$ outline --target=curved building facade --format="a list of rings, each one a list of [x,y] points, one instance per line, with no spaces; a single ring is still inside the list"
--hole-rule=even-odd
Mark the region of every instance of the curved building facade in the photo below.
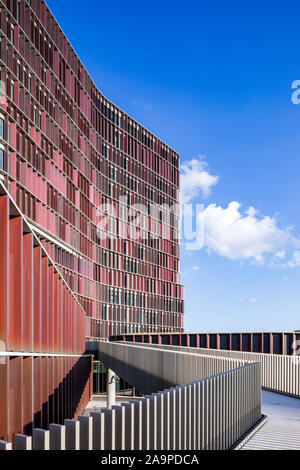
[[[183,288],[179,282],[179,155],[172,149],[103,96],[95,85],[44,1],[6,0],[0,1],[1,13],[0,76],[1,82],[0,146],[0,175],[7,189],[81,305],[86,315],[85,335],[87,339],[105,339],[113,335],[149,332],[183,332]]]

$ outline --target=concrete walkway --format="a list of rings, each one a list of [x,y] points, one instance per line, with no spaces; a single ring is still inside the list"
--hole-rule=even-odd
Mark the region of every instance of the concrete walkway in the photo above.
[[[300,399],[290,397],[267,391],[262,391],[262,413],[268,417],[266,424],[249,440],[241,450],[300,450]]]

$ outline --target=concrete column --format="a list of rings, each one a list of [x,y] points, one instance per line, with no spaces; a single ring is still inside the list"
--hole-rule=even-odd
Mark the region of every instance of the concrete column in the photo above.
[[[105,421],[104,418],[104,413],[102,412],[91,412],[91,416],[93,419],[93,450],[105,450],[104,439],[105,426],[104,428]]]
[[[115,373],[111,370],[107,368],[107,409],[111,409],[112,406],[116,404],[116,377]]]
[[[79,416],[78,420],[80,423],[80,450],[93,450],[93,418],[89,416]]]
[[[65,433],[65,426],[63,425],[54,424],[50,424],[50,450],[66,450]]]
[[[80,450],[80,423],[81,422],[67,419],[64,422],[66,429],[66,450]]]
[[[40,429],[34,429],[33,432],[33,450],[50,450],[50,433],[48,430]]]
[[[0,441],[0,451],[5,450],[12,450],[12,444],[8,442],[1,440]]]
[[[14,437],[14,450],[32,450],[32,437],[21,434],[15,434]]]

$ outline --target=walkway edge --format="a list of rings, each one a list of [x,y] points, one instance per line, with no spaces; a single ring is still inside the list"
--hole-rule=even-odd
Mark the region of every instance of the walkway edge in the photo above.
[[[240,450],[256,433],[265,425],[268,420],[268,418],[266,415],[262,415],[261,419],[238,441],[234,445],[231,450]]]

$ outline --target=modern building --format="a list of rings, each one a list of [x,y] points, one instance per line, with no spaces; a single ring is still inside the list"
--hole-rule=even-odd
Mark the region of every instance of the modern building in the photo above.
[[[298,333],[184,333],[183,289],[179,276],[179,157],[177,153],[104,97],[96,87],[43,0],[0,0],[0,449],[32,449],[139,450],[231,449],[261,420],[261,388],[300,397],[299,364],[290,352],[300,339]],[[100,380],[104,367],[108,368],[108,387],[114,396],[116,374],[145,396],[126,405],[115,406],[91,417],[81,416],[93,393],[93,369]],[[97,389],[104,388],[98,379]]]
[[[3,93],[0,120],[0,171],[6,187],[33,231],[40,239],[46,251],[80,303],[86,315],[86,337],[106,339],[112,335],[127,333],[183,331],[183,290],[179,278],[179,158],[178,154],[102,95],[95,85],[44,1],[1,0],[1,77]]]
[[[91,359],[84,356],[86,340],[107,340],[110,335],[145,332],[183,332],[183,290],[179,277],[179,157],[176,152],[104,97],[95,85],[44,1],[0,0],[0,302],[0,439],[12,440],[15,433],[30,433],[34,427],[48,429],[50,423],[63,423],[66,418],[74,418],[83,411],[92,393]]]

